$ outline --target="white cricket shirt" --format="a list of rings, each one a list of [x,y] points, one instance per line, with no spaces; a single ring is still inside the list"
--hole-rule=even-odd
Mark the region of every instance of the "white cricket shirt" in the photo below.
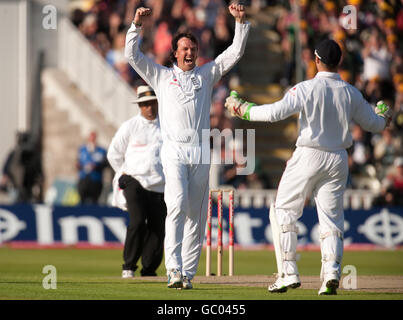
[[[138,49],[139,41],[139,29],[133,23],[127,33],[126,40],[125,54],[130,64],[136,71],[154,90],[158,98],[159,106],[159,115],[161,124],[162,138],[164,142],[200,145],[202,141],[202,130],[210,128],[209,112],[213,87],[225,73],[229,71],[239,60],[243,55],[250,27],[249,23],[236,23],[233,43],[221,54],[215,60],[186,72],[176,66],[169,68],[156,64],[153,60],[146,56]]]
[[[147,120],[140,113],[138,115],[124,122],[120,127],[113,138],[108,150],[107,157],[109,162],[116,173],[117,180],[123,173],[133,177],[141,183],[142,187],[150,191],[163,193],[165,181],[160,156],[160,151],[162,143],[159,121],[158,117],[154,120]]]
[[[349,148],[352,144],[352,137],[349,128],[352,121],[360,125],[364,130],[372,132],[381,132],[385,127],[385,119],[376,114],[373,107],[365,100],[359,90],[341,79],[338,73],[324,72],[318,72],[315,78],[299,83],[287,92],[282,100],[275,103],[252,107],[250,111],[250,121],[263,121],[274,122],[285,119],[295,113],[299,113],[299,133],[296,145],[300,147],[304,146],[329,151],[335,151]]]

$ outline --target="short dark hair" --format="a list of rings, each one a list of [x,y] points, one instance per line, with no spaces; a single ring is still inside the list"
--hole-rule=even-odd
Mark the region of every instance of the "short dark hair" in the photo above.
[[[172,49],[170,55],[170,59],[171,65],[172,65],[177,62],[177,60],[175,56],[175,52],[178,48],[178,41],[183,38],[187,38],[197,45],[196,46],[198,47],[198,41],[196,37],[190,32],[181,32],[174,35],[174,36],[171,42],[171,45]]]
[[[333,40],[326,39],[322,41],[316,46],[315,52],[315,56],[316,56],[327,66],[332,69],[336,68],[339,64],[342,56],[342,52],[340,47],[337,42]]]

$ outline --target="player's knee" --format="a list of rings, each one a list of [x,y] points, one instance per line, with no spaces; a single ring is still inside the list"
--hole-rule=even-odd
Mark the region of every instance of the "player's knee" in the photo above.
[[[276,218],[278,222],[279,225],[295,225],[298,219],[302,214],[298,213],[297,211],[286,209],[278,209],[276,208],[275,210]]]

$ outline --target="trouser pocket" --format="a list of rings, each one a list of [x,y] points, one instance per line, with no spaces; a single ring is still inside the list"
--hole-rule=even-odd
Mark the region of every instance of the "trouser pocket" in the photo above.
[[[134,178],[128,175],[124,174],[119,178],[118,182],[119,188],[123,190],[133,183],[138,182]]]

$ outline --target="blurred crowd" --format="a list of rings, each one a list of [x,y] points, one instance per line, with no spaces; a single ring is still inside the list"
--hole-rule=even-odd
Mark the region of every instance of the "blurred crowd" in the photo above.
[[[256,12],[268,6],[280,8],[274,29],[278,33],[285,61],[284,72],[277,80],[285,88],[296,83],[296,59],[300,59],[302,66],[304,79],[311,79],[316,73],[313,52],[316,44],[324,38],[330,38],[336,40],[342,48],[343,55],[339,70],[342,79],[356,86],[370,103],[375,105],[377,101],[383,100],[393,108],[395,114],[390,128],[381,134],[370,134],[363,132],[357,125],[352,127],[354,143],[349,151],[351,175],[348,188],[367,188],[386,195],[390,189],[391,175],[398,174],[399,160],[403,155],[402,141],[403,131],[403,68],[402,51],[403,11],[402,0],[344,0],[340,1],[322,0],[253,0],[244,2]],[[125,35],[134,17],[135,10],[139,5],[152,8],[152,17],[144,24],[141,36],[141,50],[161,65],[169,65],[169,54],[173,35],[177,32],[186,29],[192,31],[199,40],[199,66],[213,59],[231,44],[234,30],[234,22],[227,9],[229,1],[215,0],[89,0],[81,2],[85,4],[72,12],[72,21],[97,50],[115,69],[124,79],[134,87],[142,84],[142,80],[127,63],[124,57]],[[214,89],[211,110],[211,127],[221,130],[233,128],[233,122],[224,115],[224,99],[229,93],[231,82],[237,83],[237,68],[220,81]],[[221,173],[220,181],[242,188],[251,186],[262,187],[269,186],[268,178],[262,176],[255,181],[253,177],[234,177],[231,173],[234,168],[229,168]],[[297,31],[301,47],[301,56],[297,58],[295,44]],[[294,8],[295,1],[298,1],[300,18],[299,23]]]
[[[375,105],[379,100],[383,100],[394,110],[394,117],[390,128],[381,134],[372,134],[364,132],[358,125],[352,125],[353,145],[349,150],[349,159],[350,171],[349,188],[367,188],[381,193],[378,203],[390,203],[402,205],[403,193],[401,170],[403,151],[403,58],[402,52],[403,16],[403,1],[393,0],[351,0],[343,1],[315,0],[299,0],[300,9],[299,37],[301,44],[301,55],[304,74],[304,79],[311,79],[316,73],[313,52],[315,45],[324,38],[330,38],[338,42],[343,52],[339,72],[343,80],[357,87],[370,104]],[[294,2],[290,1],[284,9],[277,22],[276,28],[282,39],[282,49],[287,59],[287,67],[281,81],[284,85],[292,84],[295,76],[295,35],[297,31],[295,27],[296,15],[292,8]]]

